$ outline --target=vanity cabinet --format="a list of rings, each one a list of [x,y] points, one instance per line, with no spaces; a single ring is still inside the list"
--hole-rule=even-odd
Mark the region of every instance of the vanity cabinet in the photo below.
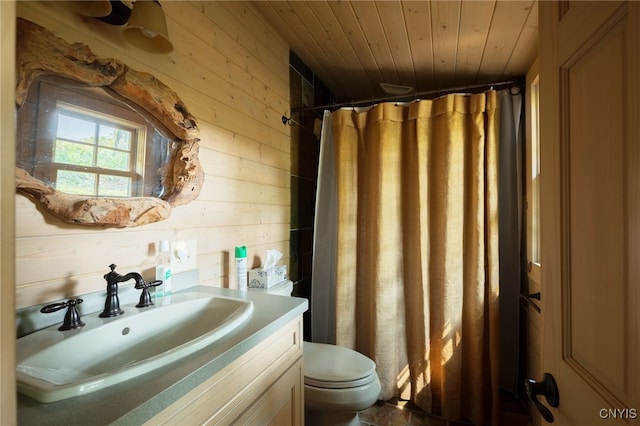
[[[207,380],[196,387],[148,421],[146,425],[173,425],[177,424],[202,425],[304,425],[304,386],[302,328],[302,318],[298,317],[239,357]]]

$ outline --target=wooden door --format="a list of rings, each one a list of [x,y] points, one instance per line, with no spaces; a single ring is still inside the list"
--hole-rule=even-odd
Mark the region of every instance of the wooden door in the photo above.
[[[559,389],[559,407],[551,409],[557,425],[640,424],[639,320],[640,278],[640,71],[640,2],[551,2],[541,1],[539,5],[540,23],[541,229],[541,249],[543,321],[543,371],[553,374]]]

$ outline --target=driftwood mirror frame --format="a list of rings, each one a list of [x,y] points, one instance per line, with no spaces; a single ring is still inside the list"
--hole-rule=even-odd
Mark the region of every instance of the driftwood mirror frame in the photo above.
[[[168,218],[174,206],[183,205],[198,197],[205,176],[198,160],[199,132],[197,121],[189,112],[176,93],[149,73],[136,71],[116,59],[111,58],[103,59],[96,57],[86,45],[79,43],[70,44],[39,25],[25,19],[17,18],[16,55],[16,106],[18,110],[24,102],[30,85],[40,77],[51,75],[66,78],[95,87],[101,87],[132,104],[142,113],[161,123],[176,140],[178,146],[167,168],[169,187],[163,198],[141,197],[126,198],[88,197],[68,194],[58,191],[32,176],[23,169],[16,167],[16,190],[34,199],[46,210],[63,221],[74,224],[110,227],[131,227],[155,222]]]

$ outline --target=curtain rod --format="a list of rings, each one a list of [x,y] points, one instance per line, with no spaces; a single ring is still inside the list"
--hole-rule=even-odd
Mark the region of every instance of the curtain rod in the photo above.
[[[291,113],[321,109],[335,109],[343,107],[352,107],[391,101],[401,101],[416,100],[421,97],[436,95],[441,96],[458,92],[493,90],[516,86],[520,88],[524,87],[524,79],[516,79],[507,81],[488,84],[463,86],[442,90],[433,90],[418,92],[411,94],[395,96],[387,96],[362,100],[343,102],[307,107],[292,108]],[[284,123],[286,118],[284,115],[282,118]]]

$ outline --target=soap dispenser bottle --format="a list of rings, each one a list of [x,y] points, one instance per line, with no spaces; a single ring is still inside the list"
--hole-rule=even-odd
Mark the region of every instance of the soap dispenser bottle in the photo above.
[[[155,280],[163,280],[163,283],[156,292],[156,296],[166,296],[172,293],[171,282],[172,274],[170,260],[170,244],[168,240],[160,240],[158,247],[158,254],[156,260]]]

